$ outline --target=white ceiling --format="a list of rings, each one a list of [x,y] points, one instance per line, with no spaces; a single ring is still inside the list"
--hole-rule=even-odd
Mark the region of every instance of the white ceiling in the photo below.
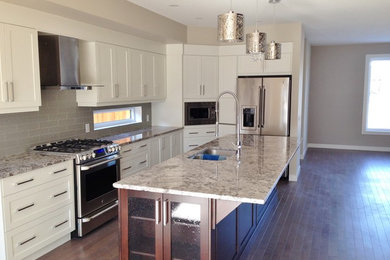
[[[259,0],[259,22],[265,24],[269,24],[273,22],[273,7],[275,6],[275,23],[301,22],[304,26],[307,39],[314,45],[320,45],[354,43],[383,42],[390,42],[390,0],[340,0],[336,1],[316,0],[283,0],[277,5],[270,5],[267,0]],[[230,9],[230,0],[127,0],[133,3],[188,26],[212,27],[216,27],[217,21],[217,15],[225,12]],[[232,0],[233,11],[244,14],[245,25],[254,25],[256,20],[256,0]]]

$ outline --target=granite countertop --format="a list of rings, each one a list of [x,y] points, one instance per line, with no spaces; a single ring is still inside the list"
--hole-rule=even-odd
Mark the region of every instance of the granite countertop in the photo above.
[[[43,168],[51,165],[74,159],[74,154],[68,154],[44,153],[32,151],[29,151],[24,153],[5,157],[0,157],[0,179],[31,171],[39,168]],[[116,143],[123,145],[146,139],[171,132],[177,130],[182,129],[182,127],[175,127],[153,126],[150,128],[144,129],[101,138],[100,139],[110,140]]]
[[[172,132],[178,130],[183,129],[183,127],[178,127],[156,126],[152,126],[152,127],[136,131],[129,132],[111,136],[107,136],[99,139],[109,140],[121,145],[124,145],[132,143],[143,140]]]
[[[243,139],[242,154],[239,162],[234,155],[222,161],[190,160],[189,156],[207,147],[216,147],[228,149],[234,148],[235,134],[216,139],[185,154],[177,156],[152,167],[141,171],[119,181],[113,184],[117,188],[155,192],[234,201],[251,203],[264,204],[298,148],[297,139],[289,137],[263,136],[255,135],[242,135]]]
[[[61,155],[47,154],[31,151],[24,153],[0,158],[0,179],[20,174],[28,172],[37,169],[60,163],[66,161],[75,159],[73,154],[65,155]]]

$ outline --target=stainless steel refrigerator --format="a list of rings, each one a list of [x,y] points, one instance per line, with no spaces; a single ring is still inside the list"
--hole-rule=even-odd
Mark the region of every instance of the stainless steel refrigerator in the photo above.
[[[289,136],[290,120],[290,100],[291,78],[290,76],[275,76],[267,77],[238,77],[237,88],[237,93],[240,104],[241,120],[240,128],[241,133],[248,134],[273,135],[276,136]]]

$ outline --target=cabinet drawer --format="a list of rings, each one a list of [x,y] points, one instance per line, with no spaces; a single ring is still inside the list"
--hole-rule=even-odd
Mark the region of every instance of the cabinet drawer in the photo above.
[[[184,136],[185,138],[192,137],[215,137],[215,127],[213,126],[214,127],[202,128],[185,128],[184,131]]]
[[[212,137],[208,137],[190,138],[184,138],[184,152],[186,152],[193,149],[210,141],[216,138],[213,135]]]
[[[149,145],[149,140],[145,140],[145,141],[136,142],[134,143],[125,145],[121,147],[121,151],[120,153],[122,157],[125,157],[129,155],[138,154],[139,152],[146,151],[149,149],[150,143]]]
[[[68,175],[73,175],[73,170],[74,164],[72,160],[53,165],[43,168],[35,170],[25,173],[3,179],[2,184],[3,196],[5,196],[28,189],[44,183],[50,181],[58,179]]]
[[[74,199],[73,192],[73,177],[72,175],[30,189],[8,196],[3,199],[4,203],[5,222],[6,231],[9,231],[34,219],[39,218],[51,211],[65,206],[72,203]]]
[[[143,153],[136,155],[130,157],[125,159],[121,159],[121,179],[132,174],[141,170],[149,167],[150,164],[149,155],[147,152],[143,152]]]
[[[58,239],[68,234],[74,230],[74,216],[73,203],[60,209],[52,212],[26,225],[24,225],[9,232],[5,232],[7,249],[7,259],[22,259],[28,256]]]

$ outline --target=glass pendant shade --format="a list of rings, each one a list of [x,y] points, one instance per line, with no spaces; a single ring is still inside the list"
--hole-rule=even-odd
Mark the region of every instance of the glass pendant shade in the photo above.
[[[276,41],[271,41],[269,45],[267,46],[267,50],[265,58],[266,60],[270,60],[281,59],[281,44],[279,43],[274,42]]]
[[[255,55],[264,53],[266,50],[266,33],[260,32],[257,30],[256,30],[252,33],[250,33],[246,34],[246,53],[251,55]]]
[[[244,39],[244,19],[242,14],[235,13],[232,11],[227,12],[229,13],[223,13],[225,14],[218,15],[218,41],[227,42],[242,42]]]

